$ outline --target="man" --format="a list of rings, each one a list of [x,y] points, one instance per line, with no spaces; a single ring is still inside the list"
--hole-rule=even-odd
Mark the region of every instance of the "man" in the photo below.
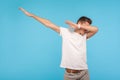
[[[89,80],[88,68],[87,64],[86,55],[86,40],[94,35],[98,30],[98,28],[93,26],[91,26],[91,24],[92,22],[90,18],[83,16],[78,19],[77,24],[70,21],[66,21],[66,25],[67,23],[73,30],[73,31],[68,28],[66,28],[60,27],[54,24],[48,20],[37,16],[28,12],[22,8],[19,9],[28,16],[33,18],[35,19],[47,27],[50,28],[58,33],[62,36],[62,58],[61,65],[59,65],[63,68],[65,68],[65,71],[64,80]]]

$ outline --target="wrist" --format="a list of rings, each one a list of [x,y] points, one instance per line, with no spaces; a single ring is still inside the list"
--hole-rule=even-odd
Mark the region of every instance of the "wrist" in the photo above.
[[[80,23],[79,25],[78,23],[78,29],[82,28],[81,27]]]

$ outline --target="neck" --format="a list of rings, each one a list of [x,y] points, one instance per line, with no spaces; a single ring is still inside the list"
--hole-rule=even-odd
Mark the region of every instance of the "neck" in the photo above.
[[[85,31],[81,29],[78,29],[73,31],[79,34],[84,35],[85,33]]]

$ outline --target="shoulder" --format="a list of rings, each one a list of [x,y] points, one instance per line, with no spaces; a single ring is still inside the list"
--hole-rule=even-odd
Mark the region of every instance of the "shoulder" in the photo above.
[[[60,35],[66,35],[70,33],[70,32],[69,28],[61,27],[60,28]]]
[[[64,27],[60,27],[60,33],[62,31],[66,31],[64,32],[69,31],[69,29]]]

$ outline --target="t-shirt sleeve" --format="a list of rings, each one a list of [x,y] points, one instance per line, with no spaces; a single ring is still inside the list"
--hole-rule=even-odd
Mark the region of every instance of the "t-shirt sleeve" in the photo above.
[[[64,36],[68,34],[69,33],[67,28],[60,27],[60,36]]]

